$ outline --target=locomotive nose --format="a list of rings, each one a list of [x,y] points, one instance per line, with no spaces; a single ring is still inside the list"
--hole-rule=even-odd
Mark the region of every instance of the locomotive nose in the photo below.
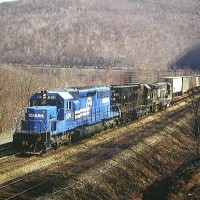
[[[26,130],[28,130],[31,132],[39,133],[43,132],[50,131],[49,128],[49,124],[51,119],[56,119],[56,107],[54,106],[34,106],[36,107],[31,107],[27,108],[26,119],[23,124],[23,128]]]

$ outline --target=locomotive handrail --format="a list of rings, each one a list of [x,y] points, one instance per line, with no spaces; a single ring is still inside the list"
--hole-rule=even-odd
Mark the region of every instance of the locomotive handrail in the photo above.
[[[46,138],[45,137],[46,141],[46,147],[47,149],[48,139],[47,133],[48,135],[47,127],[45,125],[43,120],[39,121],[41,122],[45,130],[45,134]]]
[[[18,116],[16,117],[14,117],[12,124],[11,132],[11,136],[14,134],[17,129],[18,125],[18,121],[21,117],[22,119],[22,113],[24,113],[28,107],[20,107],[19,110]]]

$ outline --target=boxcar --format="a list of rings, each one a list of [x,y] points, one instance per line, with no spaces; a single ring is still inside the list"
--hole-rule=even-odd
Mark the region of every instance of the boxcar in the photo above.
[[[161,83],[162,82],[166,82],[170,83],[172,87],[172,91],[173,95],[178,95],[182,94],[182,90],[183,86],[182,77],[164,77],[160,78]]]
[[[181,81],[183,81],[182,90],[183,93],[187,92],[191,87],[192,83],[191,85],[192,77],[190,76],[183,76],[183,80]]]
[[[190,89],[197,87],[196,86],[196,77],[195,76],[191,76]]]

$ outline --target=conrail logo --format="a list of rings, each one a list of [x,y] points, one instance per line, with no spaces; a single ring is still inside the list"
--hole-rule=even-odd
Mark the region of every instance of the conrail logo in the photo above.
[[[29,113],[29,117],[32,118],[44,118],[44,114],[35,114]]]

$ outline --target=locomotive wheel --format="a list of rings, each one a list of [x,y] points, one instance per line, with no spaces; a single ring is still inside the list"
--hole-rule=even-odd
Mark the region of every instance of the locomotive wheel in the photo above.
[[[55,151],[58,147],[58,143],[56,142],[52,144],[52,147]]]
[[[77,142],[80,138],[80,132],[78,131],[74,133],[71,137],[71,143]]]
[[[22,145],[20,141],[17,139],[16,138],[13,142],[13,147],[16,151],[20,151],[22,149]]]
[[[108,129],[107,125],[106,125],[102,127],[102,131],[106,131]]]

